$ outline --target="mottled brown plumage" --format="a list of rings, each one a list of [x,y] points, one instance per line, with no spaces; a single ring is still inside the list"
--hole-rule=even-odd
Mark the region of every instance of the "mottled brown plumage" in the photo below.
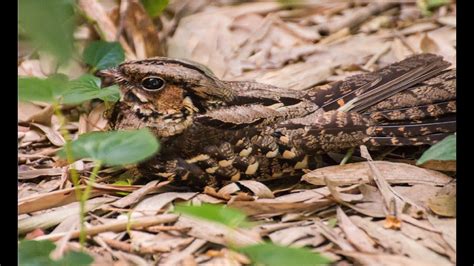
[[[324,153],[343,150],[363,144],[371,147],[433,144],[456,130],[455,69],[445,70],[450,65],[438,56],[430,54],[419,54],[371,73],[354,76],[325,87],[317,87],[304,91],[287,90],[268,85],[251,82],[223,81],[214,76],[206,67],[188,61],[166,58],[156,58],[127,62],[114,69],[103,71],[100,75],[112,77],[121,89],[122,98],[115,106],[110,119],[110,126],[114,129],[134,129],[146,127],[152,130],[163,144],[160,153],[139,167],[144,176],[172,180],[179,184],[194,187],[209,185],[219,186],[232,181],[247,179],[265,181],[296,176],[303,170],[316,167],[315,155]]]

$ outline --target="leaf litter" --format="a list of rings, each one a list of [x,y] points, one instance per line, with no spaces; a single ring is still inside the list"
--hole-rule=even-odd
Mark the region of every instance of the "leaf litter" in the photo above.
[[[164,184],[153,181],[144,185],[114,185],[114,179],[123,169],[107,168],[99,174],[106,181],[95,184],[88,202],[87,229],[90,239],[85,251],[94,257],[95,263],[151,265],[244,265],[249,263],[249,257],[228,249],[235,246],[262,243],[264,239],[286,246],[310,248],[336,260],[339,265],[358,263],[365,265],[455,265],[456,179],[439,171],[456,172],[451,165],[433,161],[418,168],[415,158],[404,159],[403,164],[388,155],[386,158],[320,168],[303,174],[301,183],[290,190],[277,190],[257,181],[239,181],[217,191],[183,192],[171,190]],[[150,19],[137,1],[123,1],[122,6],[110,1],[80,0],[77,6],[90,20],[79,26],[74,36],[76,43],[94,41],[99,36],[106,41],[118,40],[125,51],[126,59],[144,58],[160,55],[190,59],[207,65],[218,77],[228,80],[255,80],[289,89],[302,90],[382,67],[415,53],[428,52],[439,54],[456,66],[456,7],[451,4],[437,11],[430,17],[423,17],[414,3],[371,4],[322,1],[303,3],[289,7],[277,2],[253,2],[237,1],[232,6],[226,1],[172,1],[159,19]],[[39,239],[63,240],[59,254],[65,250],[78,250],[78,204],[63,160],[54,154],[65,141],[58,132],[59,123],[48,103],[20,103],[18,124],[19,166],[19,232]],[[176,204],[185,202],[190,205],[214,204],[219,203],[240,209],[257,223],[250,228],[231,228],[208,221],[172,214]],[[93,100],[89,104],[64,106],[62,110],[68,118],[67,127],[75,140],[80,134],[106,130],[105,104]],[[31,56],[32,50],[19,54],[18,74],[24,76],[44,78],[56,65],[55,61],[41,55],[38,60]],[[66,68],[60,66],[60,71],[76,79],[85,67],[72,63]],[[90,174],[88,168],[80,173],[84,179]]]

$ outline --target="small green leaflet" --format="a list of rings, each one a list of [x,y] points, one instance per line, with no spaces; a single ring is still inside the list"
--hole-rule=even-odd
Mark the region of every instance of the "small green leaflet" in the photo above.
[[[311,266],[328,265],[332,261],[325,257],[324,257],[305,248],[297,248],[280,246],[269,243],[265,243],[256,245],[246,246],[238,249],[238,251],[247,255],[252,261],[254,265],[277,266],[286,266],[290,265],[307,266]]]
[[[233,228],[236,227],[247,227],[251,225],[247,218],[245,214],[238,210],[221,205],[205,204],[199,206],[194,206],[176,205],[175,211],[182,214],[191,216],[207,220],[226,225]]]
[[[19,246],[19,265],[38,266],[54,266],[77,265],[90,265],[93,261],[92,257],[87,254],[80,252],[76,252],[72,251],[65,254],[61,259],[57,260],[52,260],[49,256],[51,252],[55,249],[55,245],[53,242],[46,240],[42,241],[28,240],[21,240]]]
[[[415,164],[420,165],[432,160],[437,161],[456,161],[456,134],[447,137],[441,141],[437,143],[424,152],[420,159]]]
[[[141,0],[141,2],[146,10],[150,17],[155,17],[161,14],[161,13],[168,5],[169,1],[167,0]]]
[[[68,104],[77,104],[93,99],[100,99],[104,101],[114,102],[118,101],[120,97],[119,90],[118,86],[114,85],[106,88],[101,88],[100,86],[101,82],[99,78],[89,74],[86,74],[75,80],[69,82],[68,86],[68,90],[64,92],[63,99],[63,103]]]
[[[54,75],[44,79],[33,77],[18,77],[18,81],[19,99],[22,101],[35,101],[48,102],[50,103],[58,100],[67,89],[68,80],[66,76],[62,75]]]
[[[70,104],[78,104],[88,100],[96,99],[97,98],[105,101],[114,102],[118,100],[120,96],[118,87],[115,85],[105,88],[100,88],[100,79],[89,74],[84,75],[75,80],[68,81],[66,76],[58,74],[44,79],[33,77],[19,77],[18,81],[19,95],[19,99],[22,101],[37,101],[53,103],[54,102]]]
[[[87,158],[100,161],[104,164],[111,166],[115,166],[138,163],[154,155],[159,150],[159,145],[155,136],[147,129],[141,129],[139,130],[100,132],[93,132],[80,135],[79,138],[71,143],[72,153],[75,159]],[[67,157],[63,149],[57,154],[63,158]]]
[[[83,53],[83,58],[84,62],[93,67],[93,71],[98,70],[102,70],[108,68],[113,67],[124,61],[125,57],[123,48],[121,47],[120,43],[116,42],[94,41],[89,44],[85,49]]]

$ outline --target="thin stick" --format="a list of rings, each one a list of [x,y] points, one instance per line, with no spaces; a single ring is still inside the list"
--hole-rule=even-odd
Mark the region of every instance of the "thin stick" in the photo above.
[[[174,214],[164,214],[162,215],[133,219],[130,228],[133,229],[142,228],[158,224],[168,223],[173,222],[177,220],[179,216]],[[92,236],[104,232],[112,231],[113,232],[118,232],[126,230],[129,219],[111,222],[107,224],[99,225],[90,227],[85,230],[85,234],[88,236]],[[68,232],[64,232],[60,233],[41,236],[34,239],[36,240],[48,240],[55,241],[59,239],[64,236]],[[76,230],[71,233],[70,239],[74,239],[80,237],[80,230]]]

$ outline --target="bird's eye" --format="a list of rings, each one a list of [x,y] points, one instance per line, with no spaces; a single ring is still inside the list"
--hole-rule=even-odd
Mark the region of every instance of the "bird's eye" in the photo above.
[[[147,77],[142,80],[142,85],[145,90],[150,91],[155,91],[159,90],[163,88],[165,84],[165,82],[162,78],[158,77]]]

